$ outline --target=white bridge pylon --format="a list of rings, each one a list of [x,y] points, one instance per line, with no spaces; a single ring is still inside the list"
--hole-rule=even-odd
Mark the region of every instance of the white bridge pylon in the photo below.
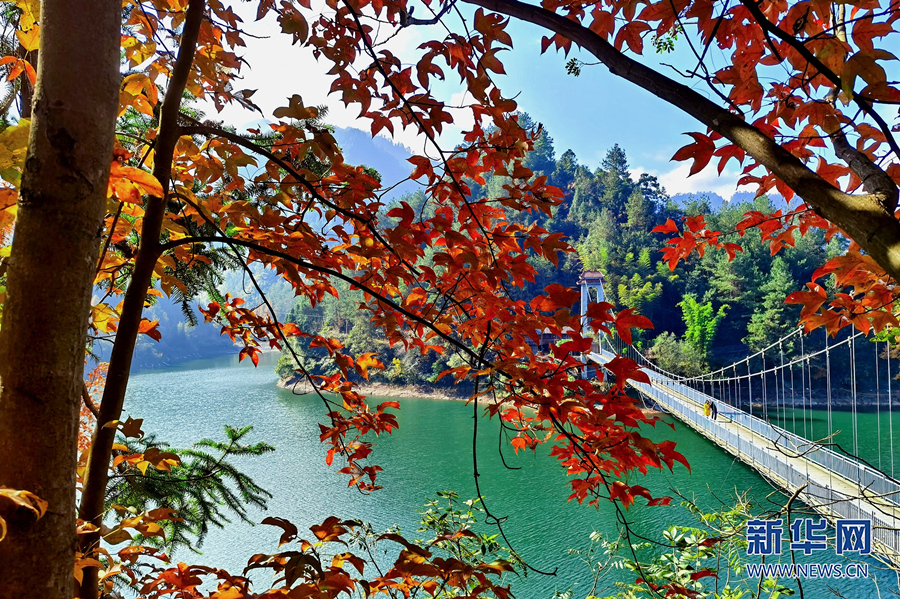
[[[588,328],[587,317],[586,315],[589,303],[594,302],[606,302],[604,289],[605,277],[600,271],[587,270],[582,272],[578,280],[581,292],[581,303],[580,307],[582,334],[586,334]]]

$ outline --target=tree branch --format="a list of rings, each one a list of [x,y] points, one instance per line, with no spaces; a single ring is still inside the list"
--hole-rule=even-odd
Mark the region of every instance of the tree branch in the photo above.
[[[82,385],[81,395],[83,402],[85,406],[91,413],[95,418],[99,418],[99,413],[98,409],[94,403],[87,389],[87,385]]]
[[[871,194],[882,195],[887,198],[885,202],[889,207],[896,209],[898,198],[898,189],[891,177],[875,164],[870,159],[865,153],[858,150],[850,145],[842,129],[838,127],[830,135],[836,155],[847,163],[848,167],[859,176],[866,191]]]
[[[245,247],[275,257],[280,258],[295,265],[342,280],[360,289],[392,309],[402,314],[412,321],[419,323],[435,333],[442,339],[465,353],[477,363],[484,365],[477,352],[442,331],[426,319],[413,313],[377,291],[354,278],[339,271],[300,259],[282,251],[264,246],[254,242],[238,238],[214,236],[197,236],[177,240],[161,245],[161,250],[166,251],[184,245],[199,243],[223,243]]]
[[[80,518],[95,525],[97,531],[82,535],[79,541],[81,553],[89,556],[99,545],[111,453],[116,429],[104,426],[109,422],[120,419],[144,304],[156,264],[161,254],[159,240],[165,213],[166,197],[169,188],[175,147],[180,133],[177,119],[185,87],[192,68],[200,30],[206,7],[205,0],[190,0],[185,12],[185,18],[178,52],[160,112],[160,125],[156,140],[153,174],[163,187],[162,197],[149,197],[144,218],[140,245],[129,285],[125,295],[114,346],[110,358],[107,379],[100,405],[87,466],[79,511]],[[98,567],[84,567],[80,593],[81,599],[97,599],[99,591]]]
[[[840,227],[883,267],[896,280],[900,280],[900,224],[894,216],[890,197],[879,194],[856,196],[844,193],[809,168],[800,160],[759,130],[695,91],[624,55],[603,38],[582,25],[545,9],[514,0],[462,0],[469,3],[535,24],[566,37],[591,53],[607,66],[612,74],[622,77],[678,108],[737,145],[790,187],[805,201],[818,209],[822,216]]]
[[[740,0],[767,34],[771,33],[790,46],[796,51],[813,67],[833,84],[837,90],[841,89],[842,83],[840,77],[830,69],[820,60],[799,40],[768,20],[754,0]],[[891,149],[896,155],[900,156],[900,148],[893,136],[890,127],[876,111],[868,101],[858,95],[854,95],[853,101],[857,104],[862,111],[876,122],[884,135],[887,142]],[[846,42],[846,34],[844,30],[843,37]],[[843,28],[838,28],[839,35]],[[774,52],[774,45],[773,52],[779,58],[778,54]]]

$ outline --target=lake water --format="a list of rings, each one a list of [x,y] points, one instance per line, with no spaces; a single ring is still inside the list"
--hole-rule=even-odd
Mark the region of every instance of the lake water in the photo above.
[[[827,410],[803,410],[799,408],[791,408],[789,404],[785,409],[769,410],[769,416],[772,423],[794,432],[808,439],[823,440],[830,436],[833,442],[838,446],[837,451],[857,455],[873,466],[895,477],[900,476],[900,410],[894,409],[889,412],[886,405],[879,411],[857,412],[855,420],[851,411],[832,411],[830,425]]]
[[[325,420],[323,404],[314,396],[298,396],[277,388],[272,366],[278,355],[266,354],[257,369],[232,357],[194,362],[164,370],[145,371],[132,376],[126,404],[127,415],[144,419],[144,431],[155,433],[175,447],[185,447],[202,438],[223,439],[223,425],[254,425],[251,441],[265,441],[277,447],[274,453],[238,462],[257,482],[274,494],[267,512],[253,511],[250,518],[258,521],[269,515],[290,519],[302,531],[332,515],[369,521],[378,530],[398,524],[407,537],[414,537],[423,503],[438,490],[453,489],[463,498],[475,497],[472,460],[472,407],[460,402],[420,399],[400,400],[399,430],[377,440],[373,462],[385,468],[377,480],[385,488],[367,496],[347,486],[347,478],[325,464],[325,449],[318,441],[318,423]],[[534,575],[512,580],[513,591],[520,598],[549,599],[555,590],[575,589],[574,597],[584,597],[590,587],[588,570],[568,549],[586,549],[593,529],[616,536],[615,512],[610,504],[602,503],[598,509],[566,502],[569,492],[564,471],[546,455],[521,454],[516,457],[507,443],[502,444],[506,462],[520,470],[504,469],[498,454],[498,425],[483,420],[478,445],[480,480],[487,505],[498,516],[507,516],[505,530],[514,549],[538,570],[558,569],[556,577]],[[748,491],[764,510],[774,506],[765,498],[773,489],[762,477],[686,427],[677,423],[675,432],[666,426],[649,436],[673,439],[691,464],[692,472],[679,465],[673,473],[658,470],[630,482],[648,487],[655,496],[669,494],[672,487],[687,495],[696,494],[700,505],[712,510],[736,492]],[[199,556],[184,552],[174,557],[240,572],[251,554],[276,552],[280,529],[236,522],[210,533]],[[659,540],[661,531],[672,524],[692,525],[693,520],[683,507],[633,507],[627,514],[636,533]],[[878,596],[872,580],[832,581],[827,581],[850,599],[873,599]],[[804,581],[806,597],[824,597],[827,592],[823,581]],[[889,573],[874,570],[883,592],[898,588]],[[841,563],[831,549],[811,556],[804,561]],[[633,581],[635,575],[613,572],[604,579],[609,584],[618,577]],[[774,495],[770,500],[784,503],[783,495]]]

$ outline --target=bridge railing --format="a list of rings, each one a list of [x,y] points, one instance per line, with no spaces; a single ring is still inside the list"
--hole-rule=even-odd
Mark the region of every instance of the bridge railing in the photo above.
[[[721,400],[650,370],[646,370],[653,384],[635,383],[639,390],[692,427],[707,432],[708,436],[728,447],[740,457],[760,471],[784,482],[788,488],[796,489],[805,486],[802,497],[807,503],[820,506],[835,517],[852,519],[867,518],[873,521],[873,537],[896,554],[900,552],[900,538],[892,518],[881,511],[873,502],[884,502],[885,509],[900,505],[900,483],[877,470],[743,411]],[[714,400],[719,405],[728,405],[729,411],[719,411],[719,417],[726,417],[743,427],[770,441],[777,449],[763,447],[725,425],[725,421],[711,419],[703,414],[702,407],[707,400]],[[807,467],[801,470],[792,462],[791,457],[801,457],[819,466],[828,473],[828,480],[818,480],[822,477],[811,478]],[[833,485],[833,477],[860,483],[858,496],[849,496],[836,490]],[[608,359],[614,355],[608,351],[596,351]],[[867,494],[868,499],[863,506],[858,498]],[[595,345],[595,351],[602,349]]]
[[[725,414],[744,427],[767,439],[777,446],[793,454],[799,454],[826,469],[845,478],[859,482],[860,489],[865,490],[867,494],[883,497],[887,501],[900,505],[900,483],[878,470],[815,442],[809,440],[731,405],[720,399],[697,390],[687,385],[673,381],[648,369],[651,378],[691,399],[699,409],[709,399],[728,405],[732,411]]]

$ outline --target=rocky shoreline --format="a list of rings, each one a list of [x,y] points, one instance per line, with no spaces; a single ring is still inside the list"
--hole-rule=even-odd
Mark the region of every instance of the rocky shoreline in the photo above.
[[[368,382],[357,386],[358,392],[369,397],[416,398],[464,401],[468,399],[469,394],[453,388],[439,388],[422,385],[400,385],[377,382]],[[295,384],[303,385],[302,379],[285,379],[278,381],[277,386],[282,389],[291,390]]]
[[[368,382],[357,387],[358,392],[368,397],[385,398],[406,398],[463,401],[467,401],[470,394],[457,387],[447,388],[422,385],[401,385],[378,382]],[[277,386],[282,389],[290,390],[294,384],[302,384],[302,380],[296,379],[278,380]],[[649,415],[658,415],[663,413],[653,408],[641,407],[642,413]],[[488,403],[487,398],[480,398],[478,403]]]

